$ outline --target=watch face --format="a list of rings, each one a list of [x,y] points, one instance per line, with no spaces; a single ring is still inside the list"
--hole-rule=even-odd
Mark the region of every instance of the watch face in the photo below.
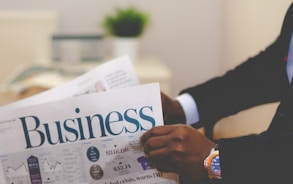
[[[220,162],[219,155],[215,156],[211,161],[210,168],[214,174],[218,175],[222,175],[221,174]]]

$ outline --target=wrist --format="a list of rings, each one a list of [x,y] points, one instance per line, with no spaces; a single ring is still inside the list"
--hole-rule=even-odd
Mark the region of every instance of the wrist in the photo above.
[[[176,123],[180,123],[184,124],[186,123],[186,119],[183,107],[181,105],[177,100],[174,100],[175,107],[174,110],[175,110],[174,113],[175,117],[173,117],[176,121]]]

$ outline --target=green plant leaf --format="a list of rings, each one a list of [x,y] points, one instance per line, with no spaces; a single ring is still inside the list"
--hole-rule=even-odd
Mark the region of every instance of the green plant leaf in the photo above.
[[[102,23],[102,26],[107,34],[114,36],[127,37],[136,37],[141,35],[144,31],[149,21],[149,15],[146,13],[142,12],[135,8],[135,7],[132,6],[124,9],[117,7],[115,10],[115,14],[113,15],[106,15]]]

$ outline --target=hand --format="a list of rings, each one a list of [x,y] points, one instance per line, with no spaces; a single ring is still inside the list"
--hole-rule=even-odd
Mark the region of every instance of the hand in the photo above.
[[[161,91],[161,98],[163,113],[164,122],[166,125],[175,124],[182,123],[180,124],[185,124],[186,120],[184,112],[181,105],[180,105],[178,101],[172,99],[163,93]]]
[[[153,165],[159,170],[163,172],[175,172],[184,177],[192,181],[199,181],[207,178],[207,173],[203,165],[204,159],[209,155],[210,151],[215,145],[215,144],[195,129],[189,126],[177,124],[178,125],[171,125],[161,126],[155,127],[150,130],[142,135],[140,140],[145,152],[146,156]]]

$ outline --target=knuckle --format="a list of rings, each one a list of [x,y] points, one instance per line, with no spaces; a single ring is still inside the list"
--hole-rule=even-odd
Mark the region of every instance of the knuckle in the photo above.
[[[153,141],[147,141],[145,145],[147,146],[145,147],[149,149],[147,150],[151,150],[154,146],[152,142]]]
[[[153,128],[149,130],[149,135],[152,136],[156,136],[158,132],[156,128]]]
[[[185,141],[187,138],[187,136],[183,134],[179,134],[175,136],[172,138],[172,140],[173,142],[178,143],[185,142]]]

